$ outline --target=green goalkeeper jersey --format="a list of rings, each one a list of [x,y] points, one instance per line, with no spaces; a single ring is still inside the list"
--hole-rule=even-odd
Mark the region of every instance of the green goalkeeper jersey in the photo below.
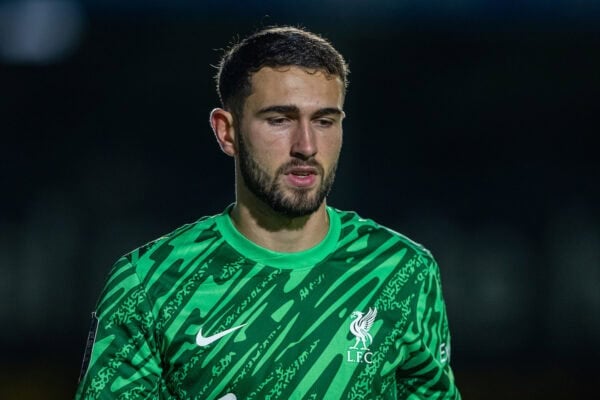
[[[258,246],[239,233],[229,217],[230,206],[223,214],[201,219],[126,255],[116,263],[110,274],[97,306],[81,379],[76,395],[79,399],[460,399],[450,365],[450,338],[438,267],[428,250],[397,233],[354,214],[327,207],[330,224],[326,237],[316,247],[297,253],[279,253]]]

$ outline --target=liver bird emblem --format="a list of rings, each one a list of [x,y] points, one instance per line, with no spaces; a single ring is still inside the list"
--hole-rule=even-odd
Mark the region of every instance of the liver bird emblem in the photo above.
[[[356,336],[356,341],[354,346],[350,347],[350,349],[357,349],[360,342],[362,342],[362,346],[361,350],[368,350],[367,341],[368,340],[369,345],[372,344],[373,339],[369,332],[374,322],[377,312],[377,308],[369,308],[369,311],[365,314],[359,311],[354,311],[351,316],[355,319],[351,322],[350,329],[351,333]]]

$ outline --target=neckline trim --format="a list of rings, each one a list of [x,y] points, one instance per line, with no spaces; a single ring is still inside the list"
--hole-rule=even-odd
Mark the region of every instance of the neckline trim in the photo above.
[[[299,252],[293,252],[291,253],[274,251],[260,246],[246,238],[235,226],[232,221],[229,213],[235,204],[231,204],[225,209],[223,213],[217,216],[216,221],[217,227],[229,245],[245,257],[263,265],[284,269],[295,269],[311,267],[320,262],[333,252],[337,244],[341,230],[341,222],[338,213],[329,206],[325,207],[329,218],[329,229],[326,235],[322,241],[313,247]]]

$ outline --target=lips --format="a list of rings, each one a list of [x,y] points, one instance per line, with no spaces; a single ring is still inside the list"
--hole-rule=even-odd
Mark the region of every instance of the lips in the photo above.
[[[300,176],[317,175],[318,173],[317,169],[313,167],[307,166],[293,166],[295,167],[291,167],[286,170],[285,175],[293,174],[294,175]]]
[[[319,172],[316,168],[309,166],[294,166],[287,169],[284,173],[289,184],[296,187],[302,188],[306,188],[312,186],[316,181],[317,176]]]

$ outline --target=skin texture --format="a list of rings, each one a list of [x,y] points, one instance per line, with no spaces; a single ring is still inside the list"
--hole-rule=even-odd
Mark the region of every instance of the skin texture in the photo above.
[[[211,114],[210,122],[222,150],[236,160],[236,203],[231,215],[235,225],[247,238],[264,247],[277,251],[289,252],[305,250],[319,243],[329,230],[325,203],[325,197],[333,181],[342,143],[343,97],[343,85],[339,77],[331,76],[322,71],[291,66],[279,68],[264,67],[251,76],[252,92],[245,101],[241,120],[236,125],[232,113],[222,109],[215,109]]]

